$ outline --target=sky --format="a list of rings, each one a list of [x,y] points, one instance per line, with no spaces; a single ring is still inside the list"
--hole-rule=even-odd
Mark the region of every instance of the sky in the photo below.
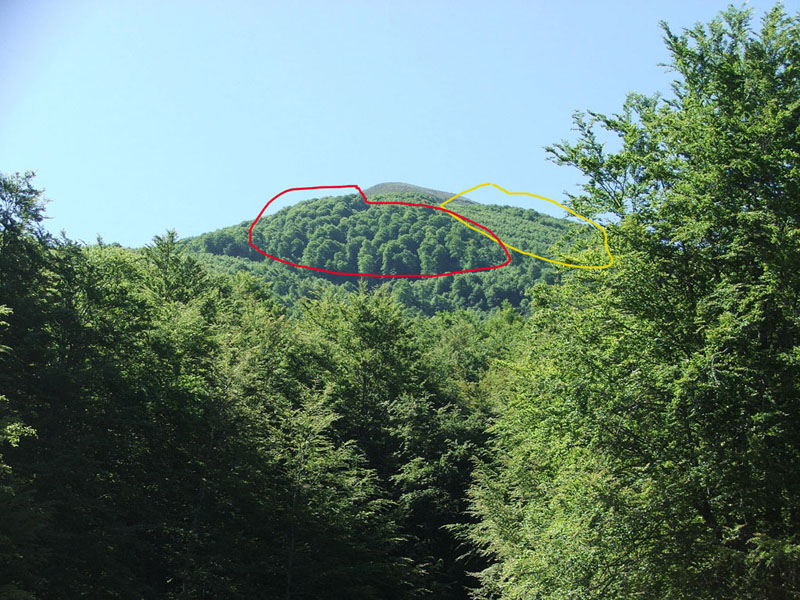
[[[91,244],[100,233],[106,242],[139,247],[171,227],[186,237],[254,218],[268,200],[287,188],[355,184],[365,189],[380,182],[404,182],[455,193],[486,182],[564,202],[564,191],[576,192],[582,179],[575,170],[548,162],[544,146],[574,137],[572,115],[576,110],[618,111],[629,92],[668,92],[673,76],[663,64],[668,58],[658,21],[664,20],[676,31],[713,18],[728,3],[709,0],[504,1],[436,0],[324,1],[0,0],[0,173],[32,171],[49,199],[47,229]],[[521,206],[560,216],[564,213],[543,201],[488,192],[469,196],[480,201]],[[748,1],[755,12],[755,23],[774,2]],[[784,2],[789,13],[800,11],[800,0]]]

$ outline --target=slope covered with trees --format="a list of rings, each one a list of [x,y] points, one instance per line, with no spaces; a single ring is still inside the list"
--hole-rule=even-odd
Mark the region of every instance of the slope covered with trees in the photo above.
[[[470,229],[446,213],[425,208],[394,205],[370,206],[358,194],[304,201],[262,218],[253,230],[253,242],[267,253],[291,262],[339,272],[389,274],[433,274],[486,267],[503,263],[507,258],[501,247],[489,237]],[[525,292],[540,277],[551,283],[557,279],[556,270],[548,263],[512,252],[512,263],[506,267],[454,277],[403,280],[363,278],[369,287],[386,284],[403,304],[425,314],[458,308],[493,309],[508,303],[515,307],[526,306]],[[547,257],[562,258],[568,254],[581,264],[597,264],[591,260],[602,260],[602,237],[592,228],[520,208],[482,205],[456,200],[447,207],[487,227],[501,239],[518,247]],[[287,306],[292,306],[315,288],[339,285],[353,291],[358,283],[357,278],[332,275],[289,266],[267,259],[248,245],[249,221],[186,240],[186,247],[212,269],[224,272],[247,271],[263,277]],[[396,192],[393,183],[388,194],[378,185],[368,197],[370,201],[439,205],[446,194],[426,190],[410,191],[409,185]],[[574,250],[580,243],[595,250],[578,255]]]
[[[710,25],[679,34],[664,29],[678,79],[671,99],[631,95],[619,115],[576,115],[579,138],[550,148],[555,160],[582,169],[588,183],[570,202],[575,211],[605,221],[617,261],[611,270],[559,270],[559,285],[531,281],[527,314],[510,306],[495,311],[453,310],[425,316],[404,306],[398,290],[356,282],[352,291],[331,281],[286,309],[288,294],[257,270],[267,263],[191,249],[208,237],[180,243],[170,231],[139,251],[112,245],[79,245],[42,230],[44,200],[31,175],[0,175],[0,600],[252,598],[315,599],[671,599],[790,600],[800,597],[800,83],[800,23],[777,8],[754,34],[746,11],[730,9]],[[611,153],[599,143],[597,127],[620,137],[620,148]],[[297,205],[297,215],[327,202],[333,212],[340,198]],[[202,259],[229,262],[230,272],[204,265]],[[388,211],[399,227],[412,217]]]

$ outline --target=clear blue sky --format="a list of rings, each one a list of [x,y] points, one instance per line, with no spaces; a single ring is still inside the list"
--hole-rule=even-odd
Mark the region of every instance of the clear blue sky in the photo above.
[[[579,2],[559,1],[314,1],[275,2],[0,0],[0,172],[35,170],[50,199],[48,228],[91,243],[99,232],[107,241],[139,246],[170,227],[184,237],[253,218],[268,199],[284,189],[298,186],[356,184],[365,188],[383,181],[399,181],[455,192],[489,180],[513,191],[527,191],[559,200],[580,181],[576,173],[547,161],[543,146],[571,136],[571,112],[588,108],[608,112],[618,109],[628,91],[667,92],[672,75],[657,63],[668,60],[657,21],[664,19],[676,30],[710,20],[727,2],[684,0]],[[758,19],[773,2],[751,1]],[[541,210],[547,208],[531,199],[517,204]],[[784,3],[789,13],[798,11],[797,0]],[[507,196],[477,199],[507,203]]]

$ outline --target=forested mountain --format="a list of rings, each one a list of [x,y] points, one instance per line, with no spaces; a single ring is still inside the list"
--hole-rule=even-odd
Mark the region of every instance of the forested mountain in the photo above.
[[[303,201],[261,218],[253,231],[253,242],[266,253],[291,262],[341,272],[387,274],[437,274],[502,264],[508,257],[493,239],[470,229],[443,211],[399,205],[369,205],[357,194]],[[456,277],[393,279],[363,278],[369,287],[385,284],[403,304],[425,314],[458,308],[498,309],[505,301],[518,308],[527,307],[526,292],[539,278],[551,283],[559,277],[550,263],[512,252],[512,263],[503,268],[460,275]],[[448,204],[448,208],[486,227],[505,242],[542,256],[563,259],[567,254],[580,264],[603,264],[602,235],[597,229],[525,209],[506,206],[484,205],[458,199]],[[245,270],[269,281],[274,292],[289,308],[313,290],[336,284],[354,291],[359,278],[333,275],[289,266],[266,258],[247,244],[251,220],[183,241],[186,247],[213,270],[228,273]],[[453,195],[402,184],[381,184],[365,192],[370,202],[403,202],[436,206]]]
[[[402,286],[339,285],[314,273],[315,287],[287,266],[224,253],[249,223],[181,242],[171,230],[140,250],[53,237],[42,228],[45,201],[32,173],[0,175],[0,600],[123,599],[268,599],[621,600],[660,599],[791,600],[800,597],[800,46],[800,23],[776,7],[753,34],[747,12],[731,8],[708,26],[665,36],[678,78],[672,99],[631,94],[618,115],[576,114],[578,138],[548,148],[555,161],[581,169],[587,184],[569,203],[574,210],[605,223],[616,259],[612,269],[584,270],[553,267],[554,281],[526,279],[514,289],[529,288],[527,309],[444,310],[402,299]],[[346,198],[324,198],[295,205],[265,222],[262,241],[301,257],[314,246],[291,247],[302,236],[338,244],[315,256],[322,262],[397,260],[492,260],[497,247],[470,242],[463,225],[392,206],[376,219]],[[530,227],[501,232],[512,243],[552,243],[551,232],[573,233],[561,221],[535,216]],[[463,204],[489,226],[519,223],[526,211]],[[439,281],[479,290],[477,275],[456,275]],[[597,141],[609,132],[622,140],[614,153]],[[510,270],[523,280],[532,258]],[[373,232],[380,244],[358,256]],[[434,253],[418,252],[427,239]],[[575,257],[594,258],[594,248]]]

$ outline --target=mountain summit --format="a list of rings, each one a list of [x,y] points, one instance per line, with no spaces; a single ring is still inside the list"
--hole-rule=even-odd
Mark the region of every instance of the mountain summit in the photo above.
[[[448,200],[456,194],[422,187],[400,182],[387,182],[375,185],[363,191],[368,198],[373,195],[382,194],[415,193],[435,198],[441,202]],[[462,196],[455,200],[469,204],[476,204],[475,202]]]

